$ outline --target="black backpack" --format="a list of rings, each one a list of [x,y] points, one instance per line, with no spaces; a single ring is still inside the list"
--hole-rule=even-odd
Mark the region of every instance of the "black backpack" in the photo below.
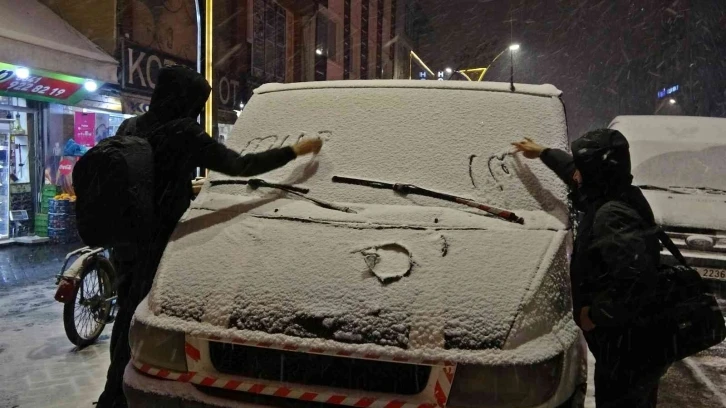
[[[117,245],[138,242],[144,239],[148,231],[154,213],[153,198],[153,176],[154,172],[152,147],[145,139],[134,136],[115,136],[103,140],[85,154],[75,165],[72,176],[74,189],[76,194],[76,218],[79,235],[85,244],[92,247],[112,247]],[[130,120],[131,134],[135,128],[135,118]]]
[[[623,358],[660,366],[669,365],[721,343],[726,339],[726,322],[716,300],[708,284],[697,271],[689,266],[687,261],[675,244],[661,227],[654,223],[647,226],[654,229],[656,238],[673,256],[678,263],[674,265],[661,262],[654,275],[643,274],[643,286],[648,288],[645,292],[640,294],[642,304],[647,306],[642,309],[628,327],[641,344],[647,345],[648,353],[642,353],[642,348],[633,347],[630,351],[620,351]],[[619,200],[625,203],[637,209],[626,200]],[[644,220],[649,219],[641,213]]]
[[[654,351],[651,357],[652,362],[660,364],[671,364],[721,343],[726,339],[726,323],[715,297],[708,285],[698,272],[689,266],[685,258],[675,244],[660,227],[657,234],[664,247],[668,249],[680,265],[662,264],[659,268],[656,283],[650,295],[650,301],[653,306],[652,310],[634,322],[636,327],[653,337],[650,343]]]

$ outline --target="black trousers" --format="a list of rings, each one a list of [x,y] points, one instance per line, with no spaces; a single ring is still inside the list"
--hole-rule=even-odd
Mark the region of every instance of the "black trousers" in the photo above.
[[[118,310],[112,332],[110,346],[110,355],[111,361],[107,374],[107,379],[105,387],[97,403],[97,408],[126,408],[127,404],[123,389],[123,377],[125,369],[130,361],[131,353],[128,336],[132,318],[138,305],[146,296],[150,290],[158,263],[165,246],[165,241],[163,245],[150,245],[143,243],[112,250],[112,260],[117,276],[117,296]]]
[[[591,332],[585,333],[588,345],[596,360],[595,369],[595,396],[597,408],[655,408],[657,404],[659,381],[670,366],[648,364],[648,351],[647,344],[640,344],[639,337],[626,330],[596,328]]]

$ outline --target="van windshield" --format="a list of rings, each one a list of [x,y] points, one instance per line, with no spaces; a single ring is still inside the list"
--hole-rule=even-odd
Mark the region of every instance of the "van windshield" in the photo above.
[[[489,161],[489,157],[510,151],[510,141],[530,137],[545,145],[566,149],[567,141],[564,110],[556,89],[550,86],[522,86],[521,93],[511,93],[507,86],[456,84],[386,81],[386,86],[374,86],[346,80],[347,86],[325,85],[297,85],[291,89],[274,85],[263,88],[245,108],[229,138],[228,146],[242,153],[251,153],[292,144],[304,135],[318,136],[326,140],[323,150],[317,157],[301,159],[285,167],[264,175],[265,181],[306,186],[315,197],[332,202],[374,204],[450,206],[461,209],[459,205],[425,197],[401,196],[393,192],[356,186],[342,186],[332,182],[333,175],[353,176],[390,182],[403,180],[435,190],[474,199],[491,205],[514,210],[549,210],[560,207],[566,200],[566,188],[538,161],[526,161],[509,155]],[[259,194],[243,186],[226,186],[211,191],[238,194]],[[220,174],[212,174],[212,181],[230,178]]]

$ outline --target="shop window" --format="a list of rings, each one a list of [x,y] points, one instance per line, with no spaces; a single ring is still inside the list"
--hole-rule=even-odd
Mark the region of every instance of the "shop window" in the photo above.
[[[252,75],[258,78],[262,78],[264,82],[284,82],[286,69],[286,10],[272,0],[254,0],[253,7],[253,31],[252,54]]]
[[[369,22],[370,4],[370,0],[361,0],[361,38],[360,49],[361,53],[360,58],[360,79],[368,79],[369,49]]]
[[[417,20],[418,16],[415,10],[411,6],[410,4],[406,4],[405,11],[404,30],[406,34],[413,42],[417,44],[419,40],[419,30],[417,26]]]
[[[338,62],[338,41],[339,37],[338,32],[338,26],[337,22],[331,19],[322,13],[319,13],[317,17],[316,53],[318,55],[326,56],[330,60]]]
[[[50,104],[49,109],[47,146],[45,150],[45,184],[58,186],[60,191],[70,195],[74,195],[71,175],[73,167],[79,158],[88,150],[104,139],[115,135],[125,116],[121,114],[90,110],[69,106]]]

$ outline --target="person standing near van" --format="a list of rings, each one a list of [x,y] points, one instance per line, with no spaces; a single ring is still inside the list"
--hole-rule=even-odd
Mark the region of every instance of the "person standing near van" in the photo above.
[[[643,277],[655,272],[659,264],[660,245],[656,233],[656,225],[651,207],[640,190],[632,184],[629,144],[619,131],[603,129],[590,132],[571,143],[573,156],[564,151],[546,148],[528,138],[512,145],[528,159],[540,159],[571,188],[571,198],[580,215],[571,263],[571,281],[573,296],[573,318],[584,333],[590,350],[595,357],[595,395],[597,408],[650,408],[656,406],[659,381],[669,367],[650,364],[648,356],[656,352],[637,335],[629,324],[634,318],[644,315],[643,297],[639,297]]]
[[[97,408],[114,408],[127,406],[123,390],[123,373],[130,359],[128,334],[132,317],[137,306],[149,292],[157,268],[168,241],[178,222],[191,203],[192,193],[192,175],[197,166],[233,176],[254,176],[282,167],[299,156],[319,152],[322,146],[321,139],[304,140],[292,146],[273,149],[259,153],[242,155],[226,147],[209,136],[196,121],[210,94],[211,88],[203,76],[191,69],[183,66],[169,66],[161,70],[150,104],[149,111],[141,116],[124,121],[115,136],[137,136],[146,139],[152,147],[154,174],[154,215],[149,236],[141,241],[113,249],[112,257],[119,279],[118,295],[119,307],[111,338],[111,364],[108,371],[106,386],[97,403]]]

